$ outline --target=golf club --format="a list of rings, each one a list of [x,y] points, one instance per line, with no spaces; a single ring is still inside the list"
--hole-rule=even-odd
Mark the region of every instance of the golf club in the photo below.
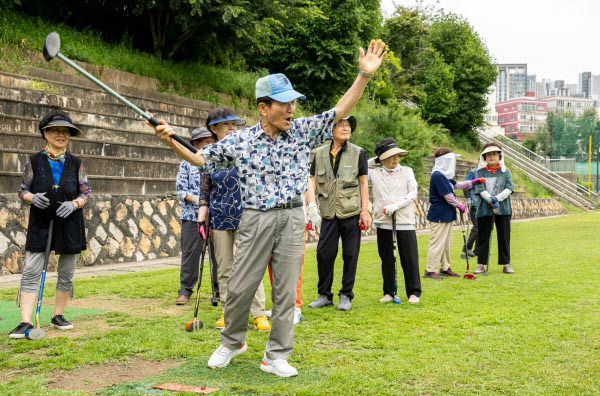
[[[392,225],[393,241],[394,263],[394,289],[393,304],[400,304],[401,302],[400,298],[397,295],[397,254],[396,249],[397,251],[397,243],[396,226],[396,222],[395,212],[392,213]]]
[[[39,289],[38,298],[36,309],[36,313],[35,317],[36,323],[36,327],[33,329],[26,330],[25,334],[25,338],[32,340],[37,340],[43,338],[45,335],[45,331],[40,328],[40,314],[44,288],[46,275],[49,259],[51,248],[53,232],[54,220],[55,219],[51,219],[49,225],[48,236],[45,250],[45,254],[44,261]]]
[[[217,294],[219,293],[218,282],[218,264],[215,255],[214,250],[214,246],[212,240],[211,240],[208,246],[209,252],[209,266],[211,278],[211,306],[218,306],[218,301]]]
[[[470,269],[469,260],[469,254],[467,253],[467,240],[465,224],[464,219],[464,213],[459,210],[461,228],[463,239],[465,250],[466,266],[466,272],[463,277],[466,279],[476,279],[476,275],[468,273]]]
[[[203,328],[203,322],[197,318],[198,316],[200,291],[203,273],[204,263],[206,250],[209,242],[209,238],[208,234],[205,234],[206,238],[203,240],[202,251],[201,255],[199,271],[199,275],[197,283],[197,290],[196,295],[194,315],[194,319],[190,321],[186,322],[186,331],[190,332],[194,332],[199,330]],[[199,231],[201,226],[199,223]]]
[[[93,76],[80,66],[59,52],[61,43],[59,34],[55,32],[51,32],[46,38],[44,42],[43,54],[46,61],[49,61],[56,57],[63,61],[68,65],[76,70],[102,89],[120,101],[138,114],[154,126],[158,126],[159,124],[158,120],[149,115],[134,104],[98,79]],[[198,150],[193,146],[178,135],[173,134],[171,137],[187,149],[195,154]]]

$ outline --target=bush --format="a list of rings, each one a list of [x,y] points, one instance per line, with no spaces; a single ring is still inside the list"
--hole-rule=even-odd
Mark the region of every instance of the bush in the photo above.
[[[363,102],[358,105],[353,114],[357,117],[358,127],[352,137],[351,141],[365,149],[369,157],[374,156],[374,147],[379,140],[390,137],[395,139],[398,146],[403,149],[409,151],[409,155],[401,159],[401,163],[412,168],[419,183],[422,184],[424,176],[424,170],[425,166],[424,159],[431,155],[435,146],[450,145],[446,130],[440,126],[427,124],[420,116],[417,110],[410,109],[398,102],[392,102],[384,106]]]

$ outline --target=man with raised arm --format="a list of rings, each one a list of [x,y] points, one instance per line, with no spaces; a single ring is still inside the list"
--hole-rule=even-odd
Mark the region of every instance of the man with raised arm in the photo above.
[[[175,132],[162,119],[154,132],[182,158],[195,165],[205,166],[209,170],[220,167],[235,166],[238,172],[244,212],[239,226],[233,270],[228,286],[229,293],[225,309],[225,327],[221,333],[222,342],[209,359],[208,366],[214,368],[227,366],[233,357],[246,351],[247,319],[252,299],[264,274],[270,254],[273,274],[272,297],[273,301],[272,328],[260,367],[264,371],[284,377],[295,376],[299,372],[287,362],[293,347],[293,316],[297,282],[302,261],[304,224],[302,195],[307,189],[310,151],[329,137],[334,124],[347,116],[363,94],[365,87],[386,56],[385,45],[381,40],[372,40],[366,52],[361,47],[358,62],[359,72],[353,84],[332,110],[310,117],[294,119],[296,99],[306,99],[303,95],[294,90],[289,80],[282,74],[274,74],[258,79],[256,83],[256,97],[260,120],[257,125],[239,130],[224,139],[193,154],[169,136]]]

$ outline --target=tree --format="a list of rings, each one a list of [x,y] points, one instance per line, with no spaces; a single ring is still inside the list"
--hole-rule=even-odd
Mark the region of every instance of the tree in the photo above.
[[[466,20],[453,14],[447,14],[443,12],[434,17],[427,38],[429,45],[439,53],[444,63],[450,67],[454,74],[453,87],[456,94],[455,105],[447,115],[440,117],[440,121],[452,134],[465,136],[475,142],[476,138],[475,129],[484,124],[484,117],[487,101],[486,97],[489,88],[496,79],[496,68],[492,62],[487,49],[481,39]]]
[[[358,48],[367,46],[370,40],[376,37],[381,25],[381,14],[379,0],[324,0],[317,3],[319,12],[305,15],[289,26],[276,38],[270,44],[273,50],[257,60],[259,64],[271,72],[283,72],[288,76],[298,90],[306,94],[314,110],[324,110],[334,105],[336,98],[348,88],[356,75],[357,69]]]

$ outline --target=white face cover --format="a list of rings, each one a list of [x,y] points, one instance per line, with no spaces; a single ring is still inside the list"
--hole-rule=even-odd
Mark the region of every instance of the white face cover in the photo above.
[[[452,152],[446,154],[439,157],[435,158],[435,163],[431,173],[438,171],[442,173],[445,177],[449,179],[453,179],[455,175],[456,165],[456,159],[459,155]]]

